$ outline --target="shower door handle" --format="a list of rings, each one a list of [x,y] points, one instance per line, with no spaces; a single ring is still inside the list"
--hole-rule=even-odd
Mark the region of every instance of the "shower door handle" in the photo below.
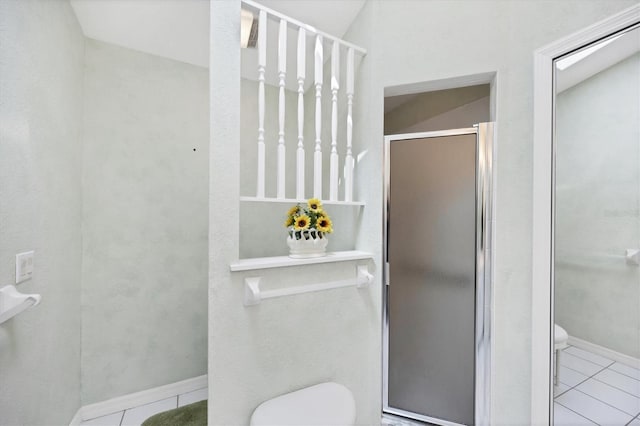
[[[385,223],[385,238],[384,245],[385,243],[384,252],[384,268],[383,281],[386,286],[389,286],[390,282],[390,268],[389,257],[390,235],[390,203],[388,198],[385,203],[386,210],[385,214],[386,218]]]
[[[385,285],[389,286],[390,282],[390,266],[389,262],[386,262],[385,265],[384,281]]]

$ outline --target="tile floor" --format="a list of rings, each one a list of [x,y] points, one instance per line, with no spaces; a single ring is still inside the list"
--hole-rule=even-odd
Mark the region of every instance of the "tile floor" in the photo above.
[[[559,382],[555,389],[554,426],[591,426],[595,425],[610,426],[640,426],[640,370],[625,365],[575,347],[571,346],[564,350],[560,358],[559,375]],[[155,414],[192,403],[207,399],[207,388],[198,390],[104,416],[83,421],[80,426],[139,426],[145,420]]]
[[[139,426],[146,419],[158,413],[207,399],[208,395],[207,387],[198,390],[164,399],[147,404],[97,418],[86,420],[81,423],[81,426]]]
[[[554,426],[580,426],[584,425],[621,426],[640,426],[640,370],[625,365],[576,347],[571,346],[563,350],[560,357],[558,378],[559,382],[554,391]]]

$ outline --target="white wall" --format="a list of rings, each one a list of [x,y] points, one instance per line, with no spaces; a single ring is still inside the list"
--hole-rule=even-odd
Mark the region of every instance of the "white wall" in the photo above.
[[[358,409],[358,424],[375,424],[379,419],[380,377],[377,373],[380,359],[380,283],[370,289],[359,291],[353,288],[323,292],[269,301],[260,306],[245,308],[242,304],[244,276],[263,276],[265,289],[355,277],[355,262],[233,273],[229,272],[229,263],[239,257],[239,233],[251,231],[239,218],[240,171],[245,168],[245,159],[238,145],[244,130],[245,115],[241,115],[238,38],[233,22],[240,2],[212,2],[212,106],[211,199],[219,207],[211,211],[211,245],[209,345],[209,424],[248,424],[251,413],[260,402],[278,395],[320,382],[330,380],[342,383],[354,392]],[[277,237],[260,243],[271,247],[273,254],[278,254],[278,245],[284,245],[283,217],[273,221],[265,220],[262,225],[277,229]],[[287,148],[294,152],[295,140]],[[378,212],[375,203],[370,212]],[[371,270],[375,271],[376,265],[370,263]],[[308,147],[313,145],[307,136]],[[306,172],[311,176],[312,166]]]
[[[42,304],[0,325],[0,425],[35,425],[68,424],[80,405],[80,332],[81,196],[81,125],[83,54],[84,40],[74,14],[67,1],[1,0],[0,5],[0,287],[14,283],[15,254],[32,248],[36,253],[34,278],[17,286],[21,292],[42,294]]]
[[[229,273],[228,264],[238,257],[238,210],[240,156],[234,144],[240,139],[240,84],[237,45],[236,1],[212,6],[212,146],[216,147],[211,156],[212,184],[211,199],[224,204],[224,210],[211,211],[211,241],[220,241],[211,245],[209,342],[210,424],[247,423],[252,409],[263,400],[326,378],[345,383],[356,394],[359,424],[374,424],[380,417],[380,294],[380,264],[382,244],[382,181],[383,99],[385,87],[497,71],[496,95],[498,129],[495,293],[494,326],[493,425],[529,424],[530,386],[531,201],[532,57],[534,49],[633,4],[633,1],[524,1],[518,2],[368,1],[346,37],[368,49],[368,55],[362,63],[356,91],[356,153],[363,154],[357,168],[357,197],[367,202],[359,222],[355,248],[374,252],[376,283],[367,293],[348,294],[344,290],[270,301],[256,308],[242,307],[242,277],[260,275],[274,286],[321,280],[341,275],[349,265],[318,266],[246,273]],[[337,313],[328,318],[320,308]],[[225,165],[231,172],[223,174],[219,169]],[[341,349],[342,357],[334,357]]]
[[[626,264],[623,256],[625,249],[637,247],[640,240],[640,145],[640,54],[637,54],[559,94],[556,103],[556,210],[555,247],[556,251],[555,320],[571,335],[640,359],[640,268]]]
[[[82,319],[82,403],[87,404],[201,375],[206,373],[207,281],[208,101],[208,74],[207,69],[87,39],[85,63],[84,94],[83,216]]]
[[[364,120],[367,124],[361,138],[369,143],[369,155],[375,156],[372,165],[360,170],[371,180],[380,175],[378,171],[382,149],[383,92],[387,87],[497,71],[496,96],[498,136],[495,169],[497,176],[496,238],[493,324],[492,425],[525,425],[530,423],[531,259],[531,172],[532,144],[533,50],[636,3],[632,1],[523,1],[515,2],[493,1],[474,2],[464,1],[420,1],[380,0],[368,2],[353,28],[368,27],[371,35],[349,36],[369,49],[366,74],[371,82],[364,95],[366,107]],[[370,222],[364,219],[359,244],[364,247],[363,239],[373,246],[381,246],[380,223],[377,217]],[[379,181],[371,181],[364,198],[373,206],[380,205],[382,187]]]

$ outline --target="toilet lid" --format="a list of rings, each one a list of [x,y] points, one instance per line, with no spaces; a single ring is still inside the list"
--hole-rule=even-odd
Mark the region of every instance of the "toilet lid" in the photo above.
[[[354,425],[356,417],[355,402],[351,391],[344,386],[333,382],[328,382],[309,387],[280,396],[262,403],[255,410],[251,418],[251,426],[272,426],[333,425]]]

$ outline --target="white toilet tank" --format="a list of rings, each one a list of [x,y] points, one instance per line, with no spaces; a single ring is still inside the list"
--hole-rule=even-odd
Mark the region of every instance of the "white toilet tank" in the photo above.
[[[251,418],[251,426],[339,426],[347,426],[354,425],[356,418],[355,400],[351,391],[343,385],[332,382],[327,382],[302,389],[265,401],[256,408]]]

